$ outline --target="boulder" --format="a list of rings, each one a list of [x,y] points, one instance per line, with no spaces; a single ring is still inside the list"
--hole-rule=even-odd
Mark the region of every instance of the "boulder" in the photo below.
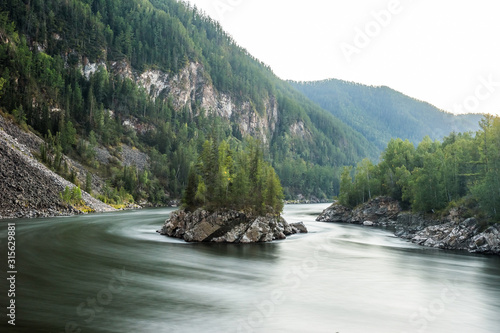
[[[458,222],[451,222],[439,225],[430,226],[419,232],[411,239],[412,242],[426,246],[444,249],[463,250],[467,250],[469,246],[469,243],[474,236],[478,234],[479,225],[475,219],[471,218],[466,220],[462,223]]]
[[[475,218],[469,218],[461,222],[450,222],[438,225],[428,226],[411,238],[411,241],[420,245],[444,249],[457,250],[466,250],[473,253],[496,254],[500,254],[500,225],[494,225],[481,232],[481,227]]]
[[[308,233],[308,231],[304,223],[302,222],[298,222],[296,223],[291,223],[290,225],[293,231],[293,233]]]
[[[331,206],[324,210],[316,219],[316,221],[323,222],[342,222],[346,223],[350,220],[352,211],[349,208],[342,205],[335,201]]]
[[[472,238],[469,244],[469,251],[475,253],[500,254],[500,225],[496,224],[488,228],[483,232],[477,235]]]

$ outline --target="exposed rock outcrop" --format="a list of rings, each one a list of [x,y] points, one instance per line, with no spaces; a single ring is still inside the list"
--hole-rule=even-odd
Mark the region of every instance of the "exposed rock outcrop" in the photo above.
[[[471,252],[483,253],[500,254],[500,224],[496,224],[486,229],[481,233],[473,237],[472,238],[468,245],[468,250]]]
[[[393,226],[395,230],[395,235],[401,238],[407,239],[414,243],[425,246],[444,249],[469,251],[473,253],[496,254],[500,255],[500,224],[496,224],[483,231],[479,222],[474,218],[464,218],[459,208],[451,209],[447,215],[438,218],[421,214],[402,212],[399,203],[393,199],[381,197],[375,199],[352,210],[336,202],[324,211],[316,220],[322,222],[337,222],[361,224],[368,226]]]
[[[385,226],[390,225],[394,225],[401,210],[399,202],[389,197],[377,197],[370,201],[366,204],[358,207],[353,210],[350,222],[372,226],[373,225],[380,225]],[[372,224],[366,223],[364,222],[372,222]]]
[[[340,204],[336,201],[322,213],[316,220],[322,222],[338,222],[369,225],[367,226],[380,225],[386,226],[396,224],[397,217],[401,211],[401,208],[398,201],[388,197],[378,197],[358,207],[353,210]]]
[[[323,222],[335,222],[350,223],[352,210],[338,203],[339,202],[335,202],[322,212],[316,219],[316,221]]]
[[[431,226],[443,224],[443,222],[426,217],[424,214],[420,214],[405,212],[400,214],[397,218],[397,222],[395,226],[395,235],[398,237],[411,240],[418,233],[422,231]]]
[[[470,218],[460,223],[453,222],[439,225],[428,226],[411,238],[411,242],[430,247],[446,249],[468,250],[471,239],[479,233],[479,226],[477,222],[474,218]]]
[[[292,224],[288,224],[283,218],[271,215],[254,217],[248,216],[244,213],[232,210],[210,212],[201,208],[191,212],[184,210],[179,210],[172,213],[170,217],[165,223],[162,229],[157,231],[163,235],[183,239],[188,242],[244,243],[267,242],[280,239],[284,239],[289,235],[297,233],[306,233],[307,229],[302,222]]]
[[[264,144],[269,142],[275,130],[279,120],[278,103],[274,96],[266,97],[262,102],[262,107],[259,111],[250,101],[238,101],[229,94],[217,91],[201,63],[192,62],[175,74],[171,74],[152,69],[142,72],[134,71],[126,61],[111,62],[110,67],[111,71],[125,78],[129,78],[145,89],[154,99],[169,96],[176,109],[186,108],[193,113],[193,105],[198,105],[207,112],[231,121],[236,124],[243,135],[249,135],[259,138]],[[310,131],[301,121],[291,125],[290,130],[294,133],[304,138],[311,135]],[[84,68],[85,74],[92,69],[97,68],[99,64],[87,64]]]
[[[481,227],[475,218],[469,218],[462,222],[451,222],[439,225],[430,226],[419,232],[415,236],[411,238],[411,241],[420,245],[443,249],[464,250],[474,253],[496,254],[500,254],[500,225],[494,225],[481,232]]]

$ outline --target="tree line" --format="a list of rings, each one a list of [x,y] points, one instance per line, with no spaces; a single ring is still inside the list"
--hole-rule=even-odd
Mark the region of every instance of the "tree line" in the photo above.
[[[480,215],[498,221],[500,214],[500,118],[488,114],[478,123],[481,129],[475,133],[452,133],[441,141],[432,141],[428,136],[416,147],[407,140],[392,139],[382,154],[379,164],[375,165],[366,159],[359,163],[356,168],[345,167],[341,175],[339,200],[342,204],[353,207],[381,195],[387,195],[402,202],[405,207],[424,212],[436,212],[460,205],[478,209]]]

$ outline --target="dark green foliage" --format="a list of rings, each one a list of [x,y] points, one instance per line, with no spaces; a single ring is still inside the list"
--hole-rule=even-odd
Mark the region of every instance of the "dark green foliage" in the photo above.
[[[183,203],[186,208],[191,210],[203,206],[209,210],[224,209],[230,209],[244,210],[252,214],[280,214],[283,208],[283,191],[279,179],[271,165],[264,161],[262,150],[259,143],[253,140],[247,141],[245,149],[232,149],[228,143],[223,140],[218,146],[216,140],[211,140],[204,143],[202,153],[199,157],[197,166],[190,168],[188,183],[183,196]]]
[[[76,186],[71,189],[67,186],[66,186],[64,191],[60,193],[60,196],[63,201],[67,204],[72,205],[80,205],[83,203],[82,198],[82,193],[80,188]]]
[[[292,86],[300,91],[323,108],[362,134],[380,150],[383,150],[391,138],[398,138],[407,139],[411,142],[417,144],[427,135],[434,139],[441,139],[452,131],[464,132],[478,129],[477,123],[482,115],[461,115],[457,116],[444,112],[429,104],[406,96],[385,86],[379,87],[369,86],[333,79],[321,81],[309,82],[290,82]]]
[[[353,178],[351,170],[347,168],[342,172],[339,199],[345,205],[354,206],[367,201],[373,196],[388,195],[411,206],[413,210],[427,212],[440,210],[465,200],[477,202],[482,212],[498,221],[500,209],[500,118],[486,115],[480,123],[481,130],[474,135],[469,133],[461,134],[452,133],[441,142],[433,141],[427,136],[416,148],[408,141],[392,139],[382,154],[380,163],[374,167],[368,160],[358,164]]]
[[[183,199],[182,201],[183,205],[189,208],[195,207],[199,204],[196,199],[196,195],[198,188],[198,176],[196,173],[194,166],[192,165],[189,172],[187,185],[183,195]]]

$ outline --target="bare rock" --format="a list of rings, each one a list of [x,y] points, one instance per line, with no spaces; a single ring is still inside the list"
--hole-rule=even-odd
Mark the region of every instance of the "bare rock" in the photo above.
[[[324,210],[316,219],[316,221],[321,222],[342,222],[347,223],[351,218],[352,210],[342,205],[335,201],[331,206]]]
[[[406,239],[411,239],[415,237],[418,233],[422,231],[428,227],[443,224],[443,222],[429,218],[428,218],[423,214],[406,213],[402,213],[398,215],[396,226],[395,235],[398,237]]]
[[[290,225],[281,217],[272,215],[252,217],[238,211],[228,210],[212,212],[202,209],[198,209],[193,212],[182,210],[173,212],[160,231],[158,232],[164,235],[179,238],[189,242],[244,243],[267,242],[279,239],[285,239],[287,235],[294,234],[300,232],[307,232],[306,226],[301,223]]]
[[[389,197],[377,197],[358,207],[353,210],[349,222],[359,224],[364,224],[365,221],[369,221],[373,223],[372,225],[394,225],[401,210],[399,202]]]
[[[358,224],[364,224],[365,221],[371,221],[375,225],[395,225],[399,214],[402,211],[399,202],[389,197],[377,197],[364,204],[361,205],[353,210],[340,204],[336,201],[322,213],[316,220],[320,222],[338,222]]]
[[[497,224],[490,227],[483,232],[477,235],[472,238],[469,244],[469,251],[472,252],[477,253],[496,254],[500,254],[500,225]]]
[[[290,225],[295,232],[293,233],[308,233],[308,231],[304,223],[302,222],[296,222],[298,223],[294,223],[290,224]]]

